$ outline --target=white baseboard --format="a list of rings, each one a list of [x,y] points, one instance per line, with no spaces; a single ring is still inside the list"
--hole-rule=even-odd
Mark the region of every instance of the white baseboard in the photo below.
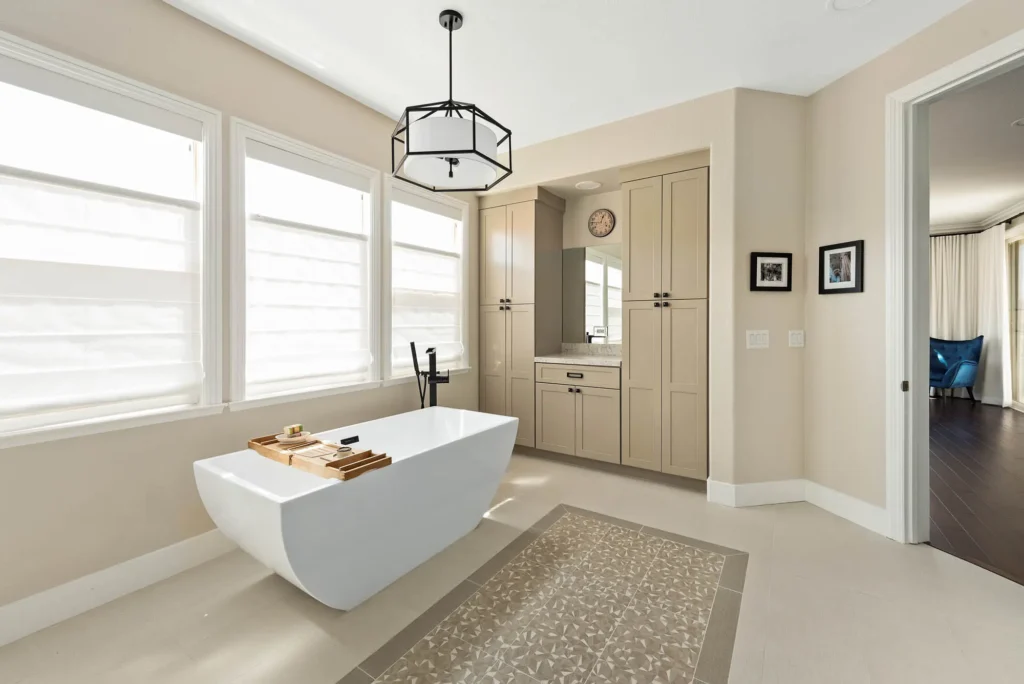
[[[237,548],[216,529],[208,532],[66,583],[0,607],[0,647],[14,641],[199,565]]]
[[[743,484],[733,484],[707,480],[708,501],[732,507],[744,507],[796,502],[808,502],[829,512],[884,536],[889,536],[889,518],[887,510],[805,479],[790,480]]]
[[[806,482],[806,500],[810,503],[883,536],[890,536],[890,520],[887,510],[846,494],[811,481]]]

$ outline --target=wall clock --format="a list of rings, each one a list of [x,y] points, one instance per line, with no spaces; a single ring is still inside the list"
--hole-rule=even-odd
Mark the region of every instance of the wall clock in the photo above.
[[[595,237],[602,238],[608,236],[614,229],[616,222],[615,216],[611,210],[607,209],[598,209],[591,214],[588,221],[588,228],[590,233]]]

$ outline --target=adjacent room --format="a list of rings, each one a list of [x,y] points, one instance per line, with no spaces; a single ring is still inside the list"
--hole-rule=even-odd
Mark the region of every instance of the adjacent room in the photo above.
[[[1018,68],[930,105],[931,228],[930,233],[930,342],[931,544],[1024,584],[1024,406],[1021,395],[1024,368],[1021,363],[1020,310],[1024,302],[1020,273],[1024,231],[1024,71]]]
[[[1024,3],[1014,0],[658,0],[650,3],[261,0],[0,0],[0,683],[195,684],[899,684],[1019,683],[1024,661]]]

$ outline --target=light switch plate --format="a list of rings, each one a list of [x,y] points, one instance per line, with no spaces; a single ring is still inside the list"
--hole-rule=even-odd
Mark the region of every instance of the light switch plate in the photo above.
[[[789,333],[789,346],[792,348],[803,348],[805,345],[805,335],[803,330],[791,330]]]
[[[765,330],[746,330],[747,346],[748,349],[767,349],[770,345],[769,331]]]

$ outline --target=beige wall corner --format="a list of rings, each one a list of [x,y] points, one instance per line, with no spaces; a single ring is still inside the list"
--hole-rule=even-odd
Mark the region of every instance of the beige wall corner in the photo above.
[[[302,422],[315,432],[414,409],[420,406],[413,383],[386,388],[10,449],[0,450],[0,519],[20,523],[4,525],[0,545],[6,557],[19,559],[0,567],[0,606],[206,532],[213,527],[201,504],[192,475],[192,461],[244,448],[248,439],[289,423]],[[229,117],[237,116],[389,173],[390,167],[389,141],[394,122],[332,89],[157,0],[38,0],[5,3],[0,18],[0,30],[222,111],[225,117],[225,147]],[[468,329],[471,363],[477,360],[478,204],[474,195],[462,195],[470,204],[470,299]],[[457,375],[440,392],[441,403],[462,408],[478,407],[477,371]]]
[[[803,478],[803,439],[804,349],[788,347],[788,330],[803,330],[806,275],[803,255],[806,164],[806,98],[740,89],[737,93],[736,126],[736,161],[735,338],[736,470],[734,483],[766,482]],[[751,292],[749,286],[750,252],[793,252],[793,292]],[[770,330],[770,349],[746,350],[745,330]]]
[[[810,101],[807,144],[809,148],[806,257],[808,268],[806,307],[807,339],[805,378],[805,466],[807,479],[878,506],[886,504],[885,423],[885,108],[885,96],[1024,27],[1024,4],[1018,0],[975,0],[895,48],[815,94]],[[817,294],[817,268],[818,246],[856,239],[865,239],[865,293],[822,297]]]
[[[612,191],[572,198],[566,201],[566,209],[563,219],[563,249],[569,249],[579,247],[598,246],[622,243],[622,231],[617,227],[607,236],[603,238],[597,238],[590,234],[588,226],[589,216],[597,209],[609,209],[616,217],[616,221],[620,221],[621,203],[621,193],[618,189]]]

